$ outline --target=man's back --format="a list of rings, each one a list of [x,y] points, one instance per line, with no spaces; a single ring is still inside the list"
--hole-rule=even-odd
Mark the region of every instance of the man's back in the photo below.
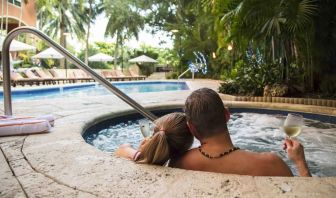
[[[202,155],[198,149],[191,149],[182,157],[171,162],[170,166],[183,169],[203,171],[223,173],[232,174],[247,175],[258,176],[292,176],[292,173],[286,164],[276,154],[268,153],[259,153],[251,152],[243,150],[237,150],[226,155],[220,158],[210,159]]]

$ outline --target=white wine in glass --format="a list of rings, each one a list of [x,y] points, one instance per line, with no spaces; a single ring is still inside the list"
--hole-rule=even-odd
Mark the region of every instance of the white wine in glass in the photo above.
[[[297,114],[289,113],[284,123],[284,131],[288,136],[290,138],[294,137],[299,135],[302,129],[303,122],[303,118],[302,115]]]

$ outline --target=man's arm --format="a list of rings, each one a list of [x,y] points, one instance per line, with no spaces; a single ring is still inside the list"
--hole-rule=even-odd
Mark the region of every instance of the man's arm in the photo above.
[[[303,147],[298,141],[289,139],[285,139],[284,145],[284,149],[287,151],[288,157],[291,161],[293,161],[297,168],[300,176],[307,177],[311,177],[311,175],[305,159],[304,151]]]
[[[267,159],[265,163],[267,164],[267,170],[262,170],[267,172],[267,176],[286,176],[290,177],[294,175],[292,173],[291,171],[287,164],[277,155],[273,153],[264,153],[264,154],[266,158]]]

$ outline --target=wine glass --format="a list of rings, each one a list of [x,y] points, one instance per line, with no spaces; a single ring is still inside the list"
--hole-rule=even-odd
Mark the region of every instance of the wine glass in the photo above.
[[[291,138],[299,135],[302,129],[303,121],[303,116],[298,114],[290,113],[289,113],[286,118],[286,119],[284,123],[284,131],[290,139]]]
[[[140,121],[139,119],[140,130],[144,138],[151,136],[154,130],[155,124],[152,122],[146,119],[141,119]]]

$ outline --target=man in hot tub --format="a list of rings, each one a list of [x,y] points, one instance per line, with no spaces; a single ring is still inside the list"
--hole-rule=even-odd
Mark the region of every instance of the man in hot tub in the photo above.
[[[207,88],[203,88],[193,92],[187,99],[185,105],[185,110],[188,126],[191,132],[201,143],[200,147],[189,150],[186,154],[170,163],[171,166],[184,169],[244,175],[263,176],[293,176],[292,172],[284,161],[280,157],[273,153],[258,153],[240,149],[232,143],[227,126],[227,122],[230,116],[229,112],[225,109],[222,101],[216,92]],[[302,145],[298,141],[286,139],[284,143],[284,147],[290,160],[294,162],[298,170],[300,176],[311,176],[306,163]]]

